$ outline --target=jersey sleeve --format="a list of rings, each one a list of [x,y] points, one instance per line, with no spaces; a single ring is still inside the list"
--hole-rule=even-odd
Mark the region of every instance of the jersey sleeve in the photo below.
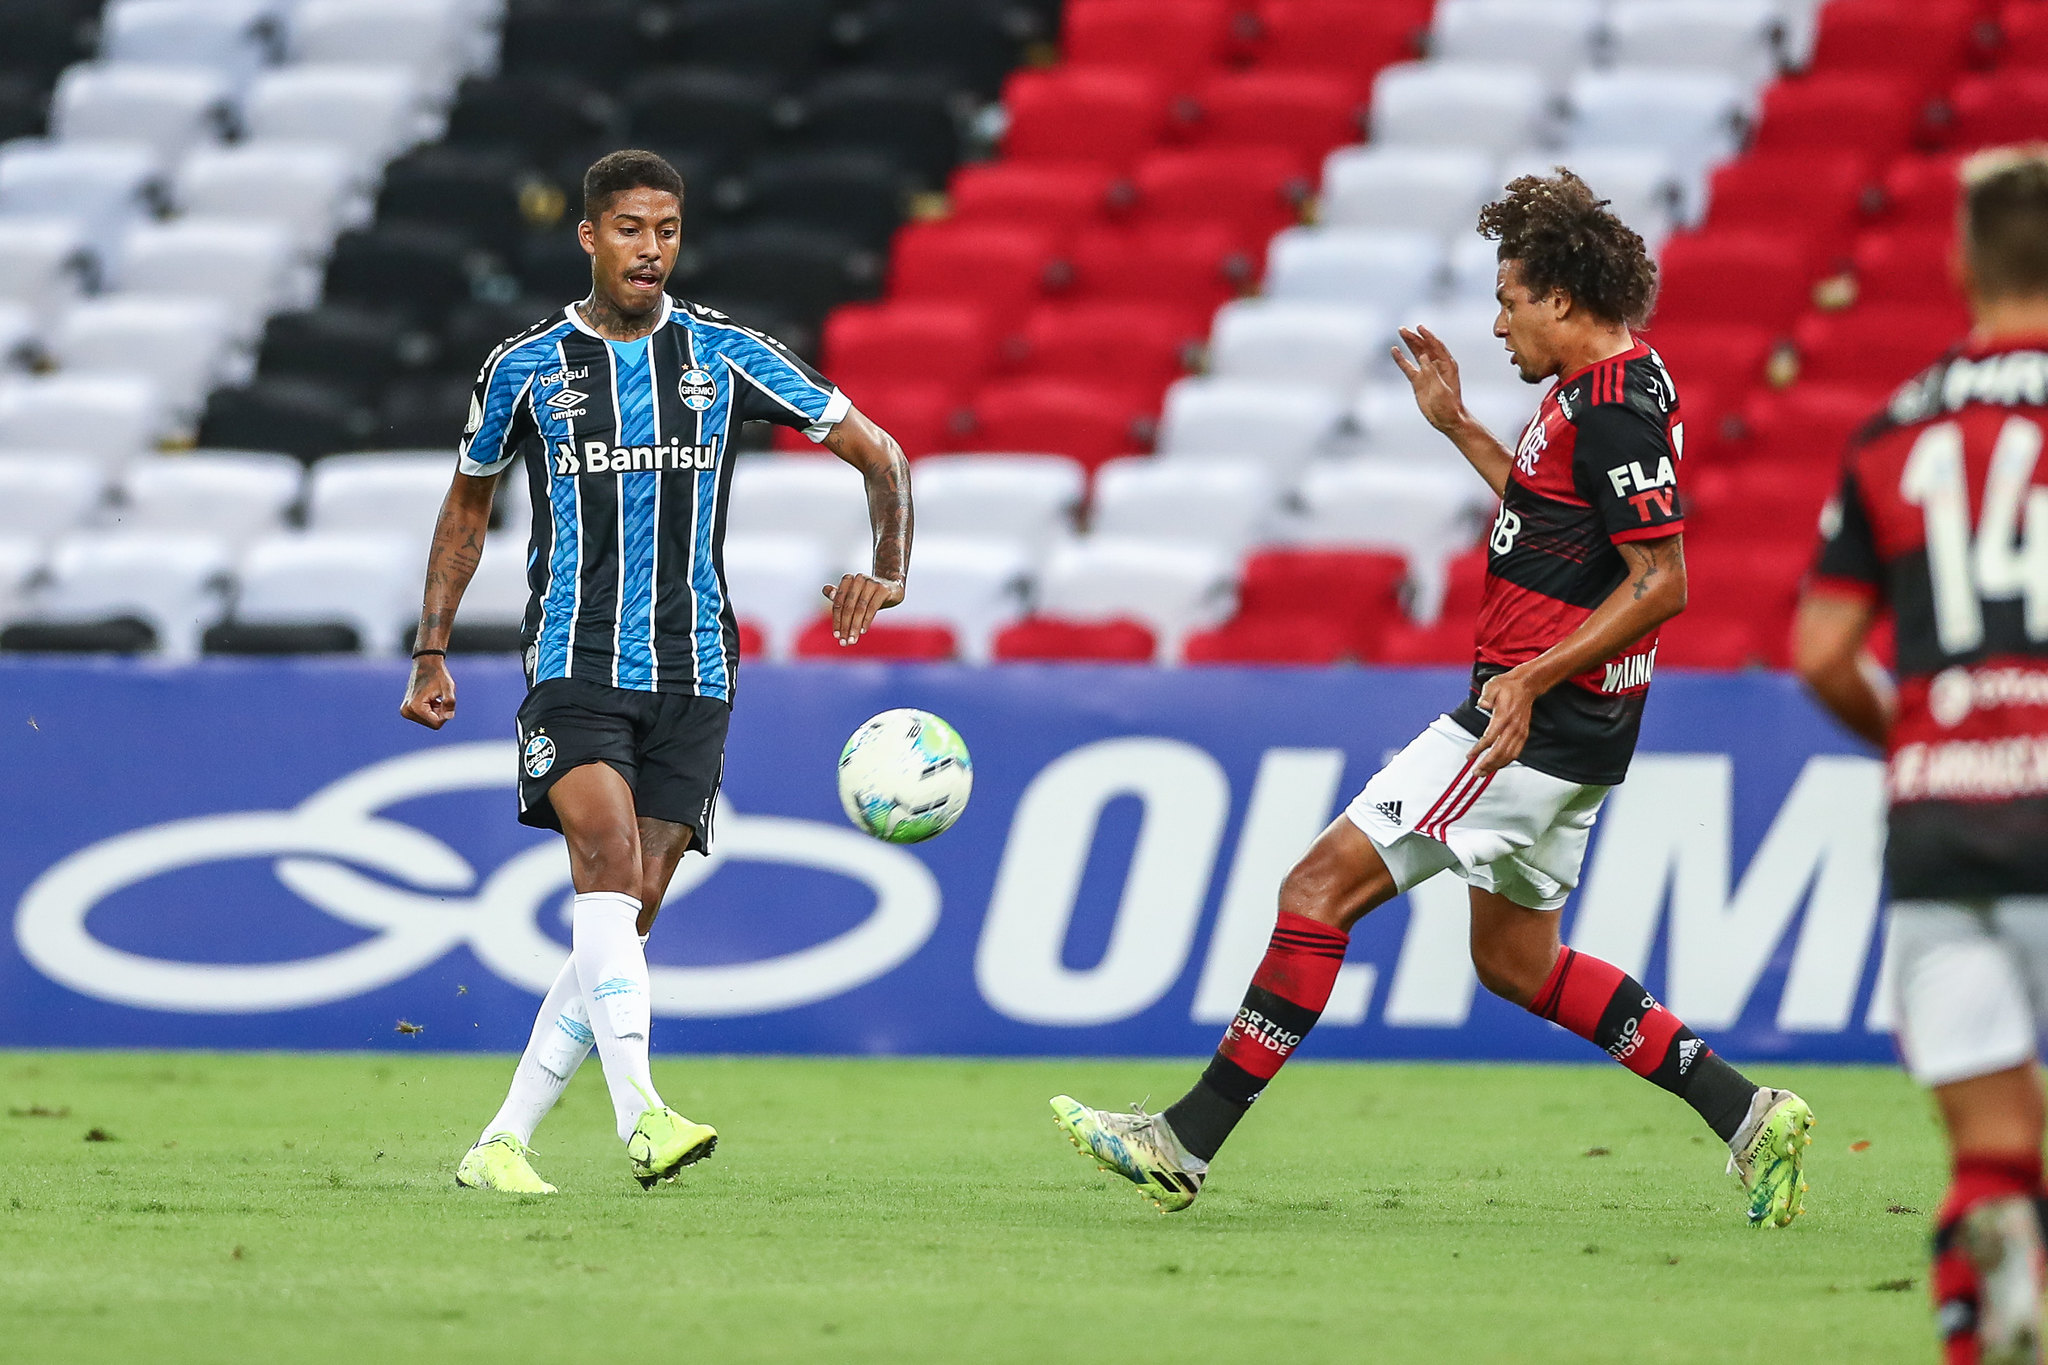
[[[534,373],[533,366],[523,361],[517,348],[507,346],[490,356],[480,371],[470,401],[468,416],[458,451],[460,473],[473,476],[488,476],[502,471],[518,453],[518,430],[523,413],[524,399]]]
[[[1875,601],[1883,595],[1885,576],[1869,512],[1853,465],[1845,469],[1839,490],[1822,511],[1819,548],[1808,586]]]
[[[1623,403],[1601,403],[1585,408],[1576,425],[1575,451],[1579,485],[1598,512],[1610,541],[1616,544],[1671,535],[1683,531],[1684,509],[1678,483],[1678,457],[1664,428],[1647,415]]]
[[[836,386],[777,341],[748,329],[736,330],[723,350],[734,375],[737,415],[744,420],[764,420],[800,430],[813,442],[821,442],[850,409],[850,402]]]

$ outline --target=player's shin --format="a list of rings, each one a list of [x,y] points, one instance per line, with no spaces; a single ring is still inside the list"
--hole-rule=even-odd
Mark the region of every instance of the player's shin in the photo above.
[[[2042,1303],[2041,1157],[2025,1152],[1987,1154],[1963,1152],[1955,1157],[1951,1184],[1936,1217],[1930,1283],[1946,1362],[2031,1365],[2038,1357]]]
[[[1212,1159],[1234,1127],[1317,1021],[1330,996],[1348,944],[1347,932],[1283,909],[1267,949],[1238,1012],[1211,1062],[1194,1087],[1161,1115],[1187,1152],[1205,1161]]]
[[[1549,975],[1527,1008],[1539,1016],[1557,1023],[1595,1044],[1636,1074],[1679,1096],[1695,1109],[1723,1141],[1733,1143],[1760,1088],[1717,1055],[1630,976],[1610,963],[1562,947]]]
[[[572,955],[565,962],[543,1002],[503,1105],[481,1134],[480,1142],[498,1134],[512,1134],[523,1147],[530,1146],[535,1129],[551,1110],[591,1048],[594,1039]]]
[[[628,1141],[642,1113],[663,1106],[654,1088],[649,1067],[649,1037],[651,1018],[649,975],[636,923],[642,906],[636,897],[616,892],[579,893],[572,912],[572,958],[614,1106],[620,1141]]]

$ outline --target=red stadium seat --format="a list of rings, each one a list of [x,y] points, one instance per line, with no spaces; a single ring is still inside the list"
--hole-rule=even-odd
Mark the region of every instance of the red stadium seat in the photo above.
[[[1248,557],[1240,584],[1238,617],[1221,629],[1228,633],[1201,648],[1219,651],[1212,662],[1248,657],[1228,651],[1261,649],[1277,660],[1309,662],[1326,638],[1334,639],[1336,651],[1328,657],[1377,658],[1387,629],[1403,622],[1398,595],[1409,573],[1401,556],[1361,552],[1313,550],[1266,550]],[[1289,630],[1301,633],[1303,657],[1294,658],[1280,642]],[[1196,647],[1191,639],[1188,658],[1194,661]]]
[[[913,379],[887,383],[878,382],[844,389],[853,405],[896,439],[905,453],[913,458],[946,450],[956,441],[965,421],[963,394],[948,385]],[[799,433],[784,427],[782,448],[809,451],[817,448]]]
[[[1950,271],[1955,229],[1952,222],[1938,226],[1901,228],[1893,231],[1866,233],[1857,244],[1852,260],[1858,284],[1858,299],[1866,303],[1879,302],[1955,308],[1960,300],[1959,288]]]
[[[1094,162],[1027,161],[1018,163],[996,162],[964,167],[956,174],[950,188],[951,213],[954,221],[999,221],[1063,232],[1086,224],[1107,213],[1115,173]]]
[[[1829,247],[1840,240],[1853,222],[1872,177],[1870,159],[1856,152],[1818,158],[1808,150],[1757,151],[1727,163],[1713,174],[1706,224],[1708,230],[1740,230],[1774,222],[1794,221]]]
[[[1916,83],[1926,93],[1950,77],[1966,58],[1976,17],[1976,5],[1935,0],[1837,0],[1823,8],[1811,65],[1816,72],[1868,71],[1895,75]]]
[[[2048,69],[2017,69],[1971,78],[1959,83],[1950,98],[1954,120],[1942,134],[1943,145],[1964,150],[2040,140],[2048,129]]]
[[[936,222],[911,224],[896,234],[890,283],[893,296],[900,298],[944,298],[981,302],[996,311],[1025,308],[1042,294],[1048,266],[1055,256],[1056,236],[1045,229],[997,223]]]
[[[994,658],[1007,661],[1045,661],[1150,663],[1158,647],[1152,631],[1136,621],[1077,622],[1045,617],[1028,617],[997,632],[991,645]]]
[[[1660,629],[1656,660],[1660,669],[1677,668],[1730,671],[1752,667],[1761,662],[1755,623],[1745,614],[1718,616],[1688,607],[1686,612]]]
[[[1147,70],[1118,67],[1062,68],[1019,72],[1004,86],[1003,103],[1009,122],[1001,145],[1007,160],[1091,161],[1121,169],[1159,142],[1168,124],[1169,102],[1165,86]]]
[[[1735,453],[1739,477],[1756,477],[1757,468],[1769,469],[1768,480],[1823,488],[1831,483],[1849,436],[1875,414],[1894,386],[1881,384],[1867,385],[1798,384],[1784,391],[1758,394],[1745,406],[1744,420],[1750,434]]]
[[[1760,325],[1781,327],[1803,308],[1813,273],[1810,244],[1792,233],[1755,230],[1701,232],[1676,235],[1666,244],[1660,266],[1659,313],[1671,321],[1692,324],[1724,321],[1732,315]]]
[[[1208,316],[1172,303],[1114,300],[1042,304],[1027,318],[1021,334],[1012,341],[1011,365],[1024,374],[1100,381],[1159,391],[1185,370],[1184,355],[1204,338]]]
[[[1352,634],[1339,622],[1318,617],[1268,617],[1242,613],[1237,617],[1213,629],[1188,635],[1181,648],[1184,661],[1190,664],[1262,664],[1331,665],[1352,655]]]
[[[1083,230],[1076,238],[1069,254],[1073,269],[1072,291],[1075,297],[1106,298],[1171,299],[1192,309],[1210,312],[1237,294],[1254,268],[1239,233],[1220,223],[1167,222]]]
[[[1765,365],[1777,337],[1773,328],[1752,323],[1707,319],[1665,322],[1661,308],[1642,336],[1665,360],[1679,391],[1682,406],[1689,412],[1705,409],[1709,404],[1694,404],[1695,390],[1703,385],[1723,395],[1744,393],[1764,376]],[[1696,434],[1688,423],[1689,441]]]
[[[888,661],[945,661],[954,658],[957,652],[953,630],[943,625],[896,625],[878,619],[855,645],[842,646],[833,633],[830,615],[823,615],[805,628],[796,641],[794,656],[805,659],[853,662]]]
[[[1890,226],[1946,227],[1953,224],[1960,199],[1959,171],[1962,154],[1947,153],[1933,155],[1911,154],[1897,158],[1884,173],[1881,219]]]
[[[908,299],[874,304],[845,305],[831,314],[824,328],[824,370],[840,385],[854,392],[867,385],[917,380],[941,384],[963,392],[982,380],[993,362],[994,348],[988,316],[981,305],[957,301]]]
[[[1148,443],[1144,426],[1157,411],[1158,393],[1066,379],[1024,379],[984,386],[972,403],[972,428],[955,448],[962,450],[1039,452],[1067,455],[1092,469],[1119,455],[1142,453]]]
[[[1138,211],[1146,220],[1225,224],[1248,240],[1263,241],[1300,218],[1300,207],[1311,187],[1307,164],[1299,154],[1285,147],[1228,147],[1157,151],[1140,160],[1133,177],[1138,191]]]
[[[1232,8],[1223,0],[1069,0],[1062,28],[1063,56],[1068,63],[1143,66],[1175,85],[1175,93],[1183,93],[1226,58],[1232,35]]]
[[[1780,80],[1767,89],[1752,150],[1757,152],[1802,148],[1821,150],[1857,149],[1886,156],[1905,148],[1924,115],[1924,98],[1916,83],[1895,76],[1854,72],[1836,75],[1817,71],[1809,75]]]
[[[1389,0],[1364,5],[1356,0],[1266,0],[1255,12],[1257,35],[1248,46],[1253,60],[1262,68],[1276,70],[1315,70],[1332,72],[1366,86],[1383,66],[1415,58],[1431,7],[1430,0],[1404,4]]]
[[[1437,622],[1423,625],[1397,619],[1383,634],[1372,657],[1386,664],[1429,665],[1452,664],[1469,667],[1473,658],[1477,617],[1483,594],[1487,552],[1477,548],[1454,559],[1446,566],[1446,592]]]
[[[742,658],[759,658],[764,655],[766,648],[764,631],[752,621],[743,618],[737,621],[738,645]]]
[[[1303,157],[1318,160],[1334,146],[1357,141],[1361,134],[1361,101],[1355,85],[1339,77],[1310,72],[1257,70],[1216,76],[1201,90],[1192,136],[1203,145],[1282,146]]]
[[[2048,69],[2048,7],[2035,0],[2019,0],[2005,6],[1999,18],[2000,41],[1994,51],[2000,69]]]
[[[1968,330],[1968,315],[1959,303],[1953,306],[1871,303],[1840,313],[1809,315],[1798,324],[1793,336],[1800,355],[1800,383],[1892,387],[1903,383],[1940,356]]]

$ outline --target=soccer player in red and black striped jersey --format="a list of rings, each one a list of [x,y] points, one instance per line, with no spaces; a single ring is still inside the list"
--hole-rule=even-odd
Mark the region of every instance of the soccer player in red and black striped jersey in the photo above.
[[[1953,1152],[1953,1181],[1936,1221],[1932,1286],[1949,1365],[2030,1365],[2041,1360],[2044,1106],[2037,1039],[2048,1016],[2048,463],[2040,459],[2048,432],[2048,149],[1989,152],[1965,164],[1959,271],[1975,324],[1964,344],[1903,387],[1849,446],[1840,492],[1823,516],[1821,550],[1795,625],[1796,668],[1844,725],[1889,755],[1889,978],[1898,1043],[1909,1071],[1934,1092]],[[1895,621],[1897,687],[1863,650],[1867,633],[1883,610]]]
[[[1637,738],[1661,625],[1684,608],[1681,412],[1676,389],[1659,356],[1633,334],[1653,305],[1657,274],[1643,242],[1575,175],[1561,169],[1555,177],[1521,177],[1480,214],[1479,232],[1499,242],[1498,335],[1524,382],[1556,381],[1512,449],[1483,428],[1463,406],[1457,362],[1428,330],[1402,331],[1413,358],[1394,351],[1428,421],[1453,442],[1503,502],[1492,530],[1470,695],[1386,764],[1283,882],[1272,942],[1216,1055],[1190,1092],[1160,1115],[1107,1113],[1056,1097],[1057,1120],[1082,1150],[1134,1182],[1168,1212],[1191,1204],[1220,1145],[1319,1018],[1337,977],[1352,925],[1373,909],[1446,869],[1470,884],[1472,962],[1488,989],[1587,1038],[1637,1074],[1686,1100],[1730,1147],[1732,1167],[1748,1186],[1751,1222],[1782,1227],[1801,1211],[1801,1165],[1813,1115],[1796,1094],[1755,1085],[1710,1049],[1623,970],[1560,943],[1560,909],[1577,883],[1591,828],[1609,788],[1623,781]]]

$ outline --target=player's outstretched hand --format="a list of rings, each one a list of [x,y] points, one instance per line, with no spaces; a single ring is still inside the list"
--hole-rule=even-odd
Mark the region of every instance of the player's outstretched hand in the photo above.
[[[1391,348],[1392,356],[1411,385],[1419,410],[1432,425],[1441,431],[1448,431],[1457,425],[1463,413],[1462,395],[1458,366],[1445,344],[1425,327],[1399,329],[1399,336],[1414,356],[1413,361],[1398,346]]]
[[[1476,705],[1490,717],[1486,730],[1468,753],[1468,758],[1475,759],[1478,772],[1489,774],[1508,766],[1518,758],[1528,739],[1533,705],[1540,691],[1518,670],[1512,669],[1487,679]]]
[[[822,591],[832,605],[832,625],[834,635],[842,646],[855,644],[872,624],[877,611],[900,604],[904,597],[904,584],[900,581],[879,579],[868,574],[850,573],[843,576],[838,585],[826,585]]]
[[[406,694],[400,712],[403,717],[436,731],[454,716],[456,708],[455,684],[442,656],[427,654],[414,659]]]

